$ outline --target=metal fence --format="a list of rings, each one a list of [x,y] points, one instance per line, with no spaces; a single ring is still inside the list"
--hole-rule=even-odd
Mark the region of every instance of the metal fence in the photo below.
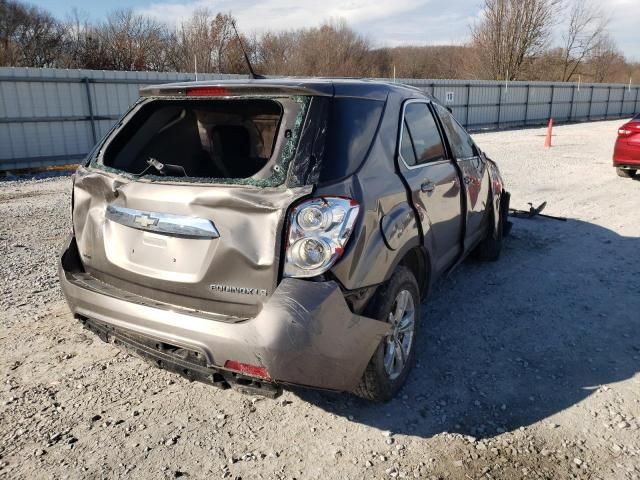
[[[138,97],[138,91],[141,86],[168,82],[193,80],[194,74],[45,69],[0,68],[0,171],[74,163],[81,159]],[[626,117],[638,112],[640,103],[640,87],[614,84],[585,84],[534,82],[504,82],[444,80],[399,79],[395,81],[415,86],[431,94],[450,107],[458,120],[470,130],[495,129],[544,124],[552,116],[556,122],[584,121]],[[198,80],[238,78],[247,78],[241,75],[199,74]]]

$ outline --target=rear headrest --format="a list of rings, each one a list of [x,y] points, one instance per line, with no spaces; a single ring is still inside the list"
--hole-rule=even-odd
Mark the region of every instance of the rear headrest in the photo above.
[[[248,158],[250,155],[250,136],[248,131],[243,125],[221,125],[213,128],[211,133],[214,144],[217,143],[220,147],[223,158],[239,158],[237,157]]]

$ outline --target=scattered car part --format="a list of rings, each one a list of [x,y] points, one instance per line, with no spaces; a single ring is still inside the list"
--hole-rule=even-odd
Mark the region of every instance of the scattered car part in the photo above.
[[[548,218],[561,221],[566,221],[566,218],[562,217],[553,216],[541,213],[547,205],[546,201],[542,203],[537,207],[534,207],[532,203],[528,203],[530,207],[529,210],[524,210],[510,209],[509,211],[511,216],[519,218],[525,218],[529,219],[533,218],[537,216]]]

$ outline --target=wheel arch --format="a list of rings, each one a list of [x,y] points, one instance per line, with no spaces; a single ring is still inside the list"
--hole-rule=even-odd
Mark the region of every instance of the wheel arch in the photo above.
[[[497,166],[491,159],[486,158],[489,176],[489,197],[490,201],[485,212],[488,221],[491,221],[491,214],[493,211],[493,235],[497,237],[499,230],[499,222],[501,217],[508,213],[510,195],[506,191],[504,188],[504,183]],[[502,210],[506,208],[507,212]]]
[[[393,266],[388,273],[387,281],[399,265],[407,267],[414,275],[419,287],[421,298],[425,298],[430,288],[432,275],[432,265],[428,251],[421,245],[417,242],[406,245],[405,250],[398,256]]]

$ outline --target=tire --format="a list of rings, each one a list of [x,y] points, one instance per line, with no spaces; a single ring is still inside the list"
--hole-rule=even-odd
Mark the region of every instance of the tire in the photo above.
[[[502,247],[506,217],[508,212],[501,211],[497,231],[496,233],[494,227],[495,222],[494,218],[495,212],[492,206],[487,228],[487,232],[485,237],[477,246],[474,253],[476,258],[485,261],[496,261],[499,259]]]
[[[398,301],[402,302],[402,298],[407,298],[407,305],[401,318],[400,324],[408,325],[409,318],[408,309],[413,308],[413,325],[410,338],[406,336],[408,332],[402,333],[392,330],[392,334],[384,338],[376,350],[367,367],[359,385],[354,393],[363,398],[376,402],[386,402],[393,398],[402,387],[415,361],[415,347],[420,318],[420,293],[416,278],[408,268],[400,266],[396,270],[388,282],[378,288],[366,309],[364,315],[396,325],[394,314],[398,312]],[[395,353],[400,346],[399,357],[391,354],[391,344]],[[404,351],[408,351],[408,355],[402,355]],[[405,344],[409,350],[404,349]],[[401,359],[405,361],[399,363]]]
[[[618,176],[624,178],[632,178],[636,175],[636,170],[629,169],[625,169],[618,167],[617,166],[616,171]]]

